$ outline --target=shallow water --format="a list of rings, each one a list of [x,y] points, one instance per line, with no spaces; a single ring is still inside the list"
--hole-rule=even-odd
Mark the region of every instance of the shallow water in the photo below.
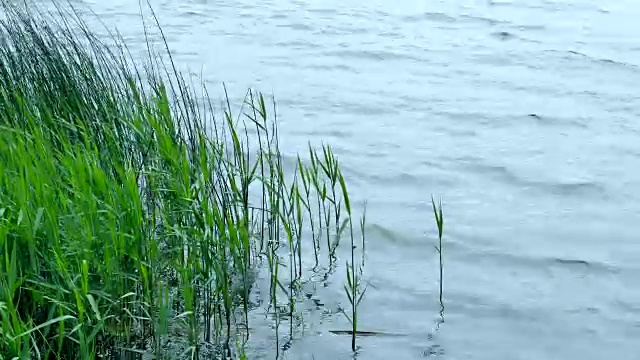
[[[307,141],[330,143],[343,164],[356,200],[368,199],[369,241],[365,273],[371,284],[360,311],[361,330],[383,331],[397,335],[360,338],[360,359],[417,359],[429,356],[450,359],[638,359],[640,355],[640,264],[640,195],[640,96],[636,91],[640,82],[639,3],[629,0],[609,2],[587,0],[413,1],[376,0],[352,4],[337,1],[151,0],[178,64],[203,75],[214,91],[225,81],[232,96],[241,97],[249,86],[276,95],[283,145],[289,155],[305,150]],[[349,337],[328,333],[348,326],[336,309],[347,304],[342,291],[342,274],[313,289],[305,320],[305,334],[295,339],[285,357],[291,359],[351,359]],[[137,1],[86,1],[108,26],[117,26],[133,50],[145,50]],[[445,320],[438,330],[437,273],[434,224],[430,207],[430,195],[443,197],[445,209]],[[274,346],[271,332],[253,335],[251,347],[259,352]],[[256,314],[251,328],[268,328],[263,315]]]

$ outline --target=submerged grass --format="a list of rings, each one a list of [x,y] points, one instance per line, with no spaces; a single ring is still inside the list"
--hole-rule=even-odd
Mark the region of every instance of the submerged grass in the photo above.
[[[262,94],[248,91],[240,116],[234,116],[228,99],[219,117],[205,90],[203,96],[177,72],[171,59],[168,64],[149,47],[149,63],[141,71],[117,37],[111,45],[99,40],[71,7],[55,5],[59,16],[0,0],[5,17],[0,22],[0,269],[0,354],[9,359],[32,357],[46,359],[142,358],[144,354],[159,358],[212,358],[227,356],[244,359],[252,303],[250,296],[259,267],[266,266],[270,273],[269,313],[273,316],[277,341],[282,320],[289,322],[289,344],[292,339],[298,289],[304,275],[303,250],[313,246],[314,271],[320,267],[321,239],[326,239],[327,262],[333,265],[342,232],[349,226],[352,258],[347,267],[349,283],[345,288],[352,302],[353,349],[357,327],[357,305],[365,292],[359,289],[364,257],[364,215],[361,220],[363,261],[356,266],[352,213],[346,183],[331,147],[323,145],[319,152],[309,143],[309,166],[299,157],[293,176],[285,174],[279,145],[275,107]]]

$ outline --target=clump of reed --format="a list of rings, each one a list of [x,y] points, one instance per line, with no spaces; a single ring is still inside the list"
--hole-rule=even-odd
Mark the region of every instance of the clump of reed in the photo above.
[[[149,63],[141,70],[117,37],[111,45],[95,36],[72,8],[55,5],[60,17],[4,0],[0,6],[6,15],[0,22],[0,254],[0,351],[6,358],[139,358],[145,354],[196,358],[236,354],[237,358],[246,358],[238,328],[249,328],[250,295],[258,267],[268,266],[270,277],[270,311],[274,318],[277,338],[281,320],[289,321],[289,339],[293,334],[297,290],[303,278],[303,247],[313,247],[315,268],[319,268],[322,238],[326,241],[327,261],[333,263],[341,234],[348,223],[353,254],[354,244],[351,208],[345,181],[331,147],[323,145],[320,153],[309,143],[309,161],[300,159],[293,174],[285,173],[279,144],[275,107],[260,93],[248,91],[239,116],[234,116],[228,97],[219,117],[206,89],[199,95],[196,86],[186,81],[172,64],[149,48]],[[364,292],[359,293],[355,259],[352,254],[347,291],[351,296],[354,333],[357,325],[356,307]],[[285,264],[288,270],[284,277],[280,270]],[[361,223],[364,249],[364,216]]]

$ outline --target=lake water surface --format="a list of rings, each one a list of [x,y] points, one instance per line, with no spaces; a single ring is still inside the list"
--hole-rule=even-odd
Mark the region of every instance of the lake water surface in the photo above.
[[[361,330],[386,331],[400,336],[362,337],[358,359],[552,359],[563,360],[640,359],[640,118],[640,5],[637,1],[551,0],[439,1],[231,0],[152,0],[178,66],[201,73],[216,95],[225,81],[232,97],[242,97],[249,86],[274,95],[278,105],[282,146],[289,156],[306,149],[307,141],[330,143],[342,163],[356,202],[368,199],[369,242],[365,275],[371,284],[360,311]],[[348,303],[342,291],[342,276],[316,288],[314,297],[324,304],[306,317],[305,334],[294,340],[285,357],[289,359],[351,359],[349,337],[331,334],[329,330],[347,328],[347,323],[335,309]],[[145,50],[138,1],[129,0],[85,1],[108,26],[116,26],[133,49]],[[443,198],[445,217],[445,321],[436,329],[439,313],[435,243],[436,230],[430,206],[430,195]],[[253,358],[272,358],[274,342],[263,315],[257,314],[252,327],[268,329],[252,337]]]

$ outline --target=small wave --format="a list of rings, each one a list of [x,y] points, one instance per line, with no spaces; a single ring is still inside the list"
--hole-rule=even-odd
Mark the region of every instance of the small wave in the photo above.
[[[593,265],[588,261],[579,259],[563,258],[553,258],[554,262],[561,265],[570,267],[577,266],[591,267]]]
[[[491,36],[500,40],[505,41],[514,41],[516,40],[520,42],[540,44],[541,42],[538,40],[532,39],[516,33],[509,31],[505,30],[501,30],[490,33],[490,37]],[[517,30],[524,30],[518,27]]]
[[[606,274],[613,275],[620,273],[621,269],[601,261],[576,258],[553,256],[539,256],[523,255],[504,252],[497,250],[484,250],[475,245],[474,236],[469,236],[469,241],[462,241],[454,250],[461,259],[468,263],[474,262],[482,266],[489,263],[496,267],[513,268],[524,268],[537,271],[537,270],[544,271],[556,269],[587,271],[592,274],[598,274],[602,275]],[[464,234],[462,237],[467,238]]]
[[[203,13],[205,12],[195,10],[191,8],[187,8],[185,9],[181,9],[181,14],[179,15],[186,17],[195,17],[204,18],[207,16]]]
[[[384,238],[393,242],[411,242],[407,239],[402,239],[400,235],[396,233],[392,230],[382,225],[373,223],[375,224],[366,225],[365,231],[370,232],[375,236],[376,235],[380,237]]]
[[[617,299],[614,303],[615,306],[620,309],[624,312],[627,313],[631,313],[640,314],[640,305],[636,302],[632,302],[622,299]]]
[[[513,1],[507,0],[488,0],[488,5],[493,6],[511,6],[515,5]]]
[[[341,58],[353,59],[376,60],[407,60],[419,62],[423,62],[425,60],[416,56],[407,54],[382,50],[338,50],[334,51],[329,51],[324,54],[328,56],[333,56]]]
[[[592,181],[549,181],[537,180],[520,176],[507,167],[502,165],[497,165],[487,164],[478,159],[468,158],[466,159],[457,159],[467,164],[464,166],[469,166],[476,172],[489,175],[495,179],[503,183],[522,188],[536,190],[560,196],[575,196],[579,197],[588,196],[602,196],[606,193],[604,185],[598,182]]]
[[[500,298],[499,292],[479,295],[471,293],[467,290],[456,287],[451,287],[448,292],[446,309],[451,312],[466,314],[475,318],[479,318],[502,319],[507,318],[513,321],[517,320],[524,321],[531,325],[534,323],[548,323],[544,319],[551,316],[546,313],[546,309],[539,307],[524,306],[523,304],[514,304],[506,302]]]
[[[495,19],[482,16],[473,15],[469,14],[464,14],[460,15],[460,19],[462,19],[468,21],[468,22],[481,23],[493,26],[501,24],[510,24],[510,22],[508,21]]]
[[[378,104],[378,105],[371,103],[369,104],[357,102],[348,102],[335,106],[345,112],[350,114],[363,115],[393,115],[397,114],[397,109],[387,106],[384,104]]]
[[[393,32],[393,31],[391,32],[382,32],[378,34],[378,36],[387,38],[396,39],[403,39],[404,37],[404,35],[398,32]]]
[[[529,184],[532,187],[536,187],[540,189],[543,189],[556,195],[567,196],[577,196],[579,197],[599,194],[601,195],[605,193],[604,185],[596,182],[587,181],[581,182],[547,182],[527,180],[523,180],[523,183]]]
[[[437,133],[442,133],[450,135],[451,137],[459,140],[463,138],[468,137],[472,138],[478,136],[478,132],[476,130],[463,128],[454,128],[451,126],[438,126],[434,128],[434,133],[439,134]]]
[[[225,6],[227,7],[231,7],[236,8],[242,10],[246,10],[255,11],[256,8],[254,3],[252,2],[250,3],[242,3],[238,4],[236,3],[232,3],[228,5]]]
[[[308,41],[300,40],[292,40],[290,41],[280,41],[275,43],[276,48],[277,47],[281,47],[297,49],[316,49],[322,47],[322,46],[317,43]]]
[[[547,29],[547,27],[543,25],[518,25],[514,24],[513,26],[512,24],[512,28],[515,28],[519,30],[528,31],[543,31]]]
[[[441,116],[457,121],[468,121],[476,123],[485,127],[499,128],[510,127],[518,127],[522,125],[521,120],[532,121],[542,126],[554,126],[562,128],[572,127],[573,128],[587,128],[587,118],[573,116],[569,117],[544,115],[536,113],[522,114],[507,114],[501,115],[482,112],[472,112],[474,111],[460,112],[450,110],[428,109],[432,114]],[[506,82],[499,85],[518,91],[537,92],[544,94],[553,94],[553,89],[533,87],[530,86],[522,87]],[[412,97],[407,99],[415,101]]]
[[[339,12],[332,8],[310,8],[306,10],[310,13],[322,15],[335,15],[339,14]]]
[[[529,113],[527,117],[534,120],[538,123],[542,125],[549,126],[564,126],[568,125],[580,128],[587,128],[587,121],[583,121],[586,119],[573,117],[569,118],[564,118],[557,116],[552,116],[542,115],[534,113]],[[548,91],[544,93],[548,93]]]
[[[310,64],[312,65],[305,66],[303,67],[314,70],[333,71],[340,70],[338,71],[343,71],[351,73],[355,73],[359,72],[355,68],[345,64],[331,64],[327,65],[317,64]]]
[[[271,20],[275,20],[286,19],[288,16],[286,14],[282,13],[274,13],[267,18]]]
[[[298,134],[304,136],[316,136],[325,138],[347,139],[352,137],[352,133],[347,131],[339,130],[333,129],[335,130],[324,130],[302,131],[293,131],[292,134]]]
[[[359,27],[359,28],[351,26],[328,26],[320,29],[315,32],[315,34],[329,35],[333,35],[337,36],[342,35],[349,35],[368,34],[370,31],[370,29],[366,28]]]
[[[628,67],[631,68],[636,69],[640,66],[633,64],[629,63],[606,58],[597,58],[581,52],[573,50],[569,50],[568,52],[573,55],[577,55],[587,59],[590,61],[595,62],[612,65]]]
[[[453,23],[457,21],[457,19],[451,16],[444,13],[434,12],[427,12],[427,13],[412,15],[405,16],[400,19],[403,21],[412,23],[415,22],[420,22],[424,20],[433,22],[446,23]]]
[[[278,27],[289,28],[293,30],[300,31],[305,31],[309,32],[314,30],[314,28],[307,24],[301,23],[290,23],[288,24],[281,24],[275,25]]]

